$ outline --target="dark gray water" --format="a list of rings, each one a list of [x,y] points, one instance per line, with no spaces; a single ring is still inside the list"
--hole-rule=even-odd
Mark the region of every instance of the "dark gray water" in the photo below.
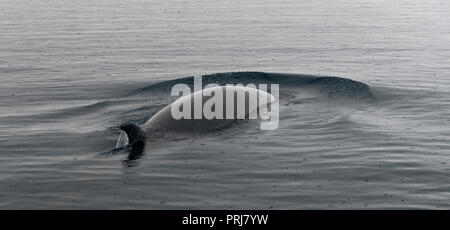
[[[163,1],[45,1],[1,0],[0,9],[0,209],[34,208],[142,209],[212,209],[349,209],[356,208],[379,209],[414,208],[423,209],[450,208],[450,75],[450,48],[450,3],[444,0],[419,1],[331,0],[300,1]],[[131,160],[125,151],[112,151],[118,136],[118,125],[125,121],[144,122],[160,109],[177,99],[169,96],[171,84],[188,81],[192,75],[207,75],[204,80],[214,82],[264,82],[280,84],[280,127],[272,131],[260,131],[254,122],[245,122],[215,133],[162,139],[147,147],[142,156]],[[274,72],[304,75],[273,75]]]

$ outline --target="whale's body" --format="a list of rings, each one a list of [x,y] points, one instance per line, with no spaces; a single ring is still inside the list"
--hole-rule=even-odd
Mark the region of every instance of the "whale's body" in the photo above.
[[[184,132],[193,132],[198,133],[221,129],[226,127],[238,119],[248,119],[248,115],[256,112],[258,108],[272,102],[276,100],[274,96],[264,91],[250,87],[236,86],[215,86],[198,91],[180,98],[162,109],[149,119],[146,123],[141,126],[130,123],[121,124],[120,128],[125,134],[122,133],[117,145],[117,147],[122,147],[127,144],[131,145],[143,145],[146,139],[154,133],[163,131]],[[199,117],[195,117],[195,103],[201,101],[201,109],[209,99],[214,96],[214,92],[218,92],[219,89],[222,93],[223,114],[222,119],[211,118],[209,119],[204,116]],[[182,119],[175,119],[172,113],[173,106],[178,106],[189,101],[191,106],[190,113],[190,119],[180,118]],[[244,117],[238,117],[237,113],[239,101],[245,99],[245,105]],[[231,111],[227,109],[232,107],[235,114],[231,117],[227,114]],[[232,98],[227,96],[234,94]]]

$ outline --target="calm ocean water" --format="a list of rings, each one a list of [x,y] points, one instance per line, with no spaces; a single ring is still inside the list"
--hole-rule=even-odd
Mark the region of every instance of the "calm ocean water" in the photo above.
[[[213,1],[209,0],[176,1],[112,0],[86,1],[52,0],[46,1],[0,0],[0,209],[7,209],[248,209],[450,209],[450,47],[450,2],[445,0],[358,0]],[[128,159],[127,153],[112,151],[119,134],[118,125],[129,120],[141,124],[163,107],[176,99],[169,96],[171,84],[194,75],[207,75],[204,80],[214,82],[268,82],[280,84],[280,126],[276,131],[260,131],[252,121],[213,133],[155,140],[139,159]],[[305,75],[275,76],[262,72],[292,73]],[[239,71],[259,71],[247,73],[219,74]]]

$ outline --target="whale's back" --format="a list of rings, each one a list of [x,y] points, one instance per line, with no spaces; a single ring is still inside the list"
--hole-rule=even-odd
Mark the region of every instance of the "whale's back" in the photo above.
[[[217,86],[215,87],[207,88],[182,97],[164,108],[157,113],[143,125],[144,130],[155,129],[186,132],[200,132],[216,130],[226,127],[238,119],[246,119],[250,113],[254,113],[260,107],[275,100],[274,96],[263,91],[254,88],[238,86]],[[222,96],[219,101],[217,99],[213,110],[215,111],[215,106],[222,106],[222,112],[220,118],[207,118],[203,112],[203,109],[208,100],[215,96],[214,92],[222,92]],[[184,111],[181,105],[185,105],[190,103],[190,112],[188,118],[175,119],[172,113],[173,107],[177,105],[176,111],[179,108]],[[201,117],[195,116],[195,113],[199,112],[195,104],[201,102]],[[239,117],[237,112],[239,108],[245,108],[245,111],[243,111],[244,117]],[[232,111],[227,110],[227,103],[231,103],[233,108]],[[244,107],[239,107],[238,103],[241,103],[244,102]],[[227,96],[231,94],[235,95],[231,99]],[[234,115],[230,117],[229,112]]]

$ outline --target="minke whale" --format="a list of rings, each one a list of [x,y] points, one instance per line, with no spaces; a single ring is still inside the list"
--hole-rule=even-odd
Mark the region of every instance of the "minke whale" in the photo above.
[[[212,87],[208,87],[193,93],[186,95],[184,90],[183,95],[172,103],[163,108],[142,125],[138,125],[130,122],[126,122],[120,125],[121,134],[117,143],[116,148],[131,147],[131,149],[141,149],[145,146],[145,142],[154,134],[164,132],[170,132],[199,133],[212,131],[222,129],[227,127],[237,120],[250,119],[260,119],[262,124],[265,119],[267,121],[276,119],[276,126],[278,126],[278,98],[271,94],[257,88],[234,85],[220,86],[217,85]],[[210,101],[214,101],[212,106]],[[208,107],[213,109],[208,111]],[[216,100],[209,100],[213,98]]]

